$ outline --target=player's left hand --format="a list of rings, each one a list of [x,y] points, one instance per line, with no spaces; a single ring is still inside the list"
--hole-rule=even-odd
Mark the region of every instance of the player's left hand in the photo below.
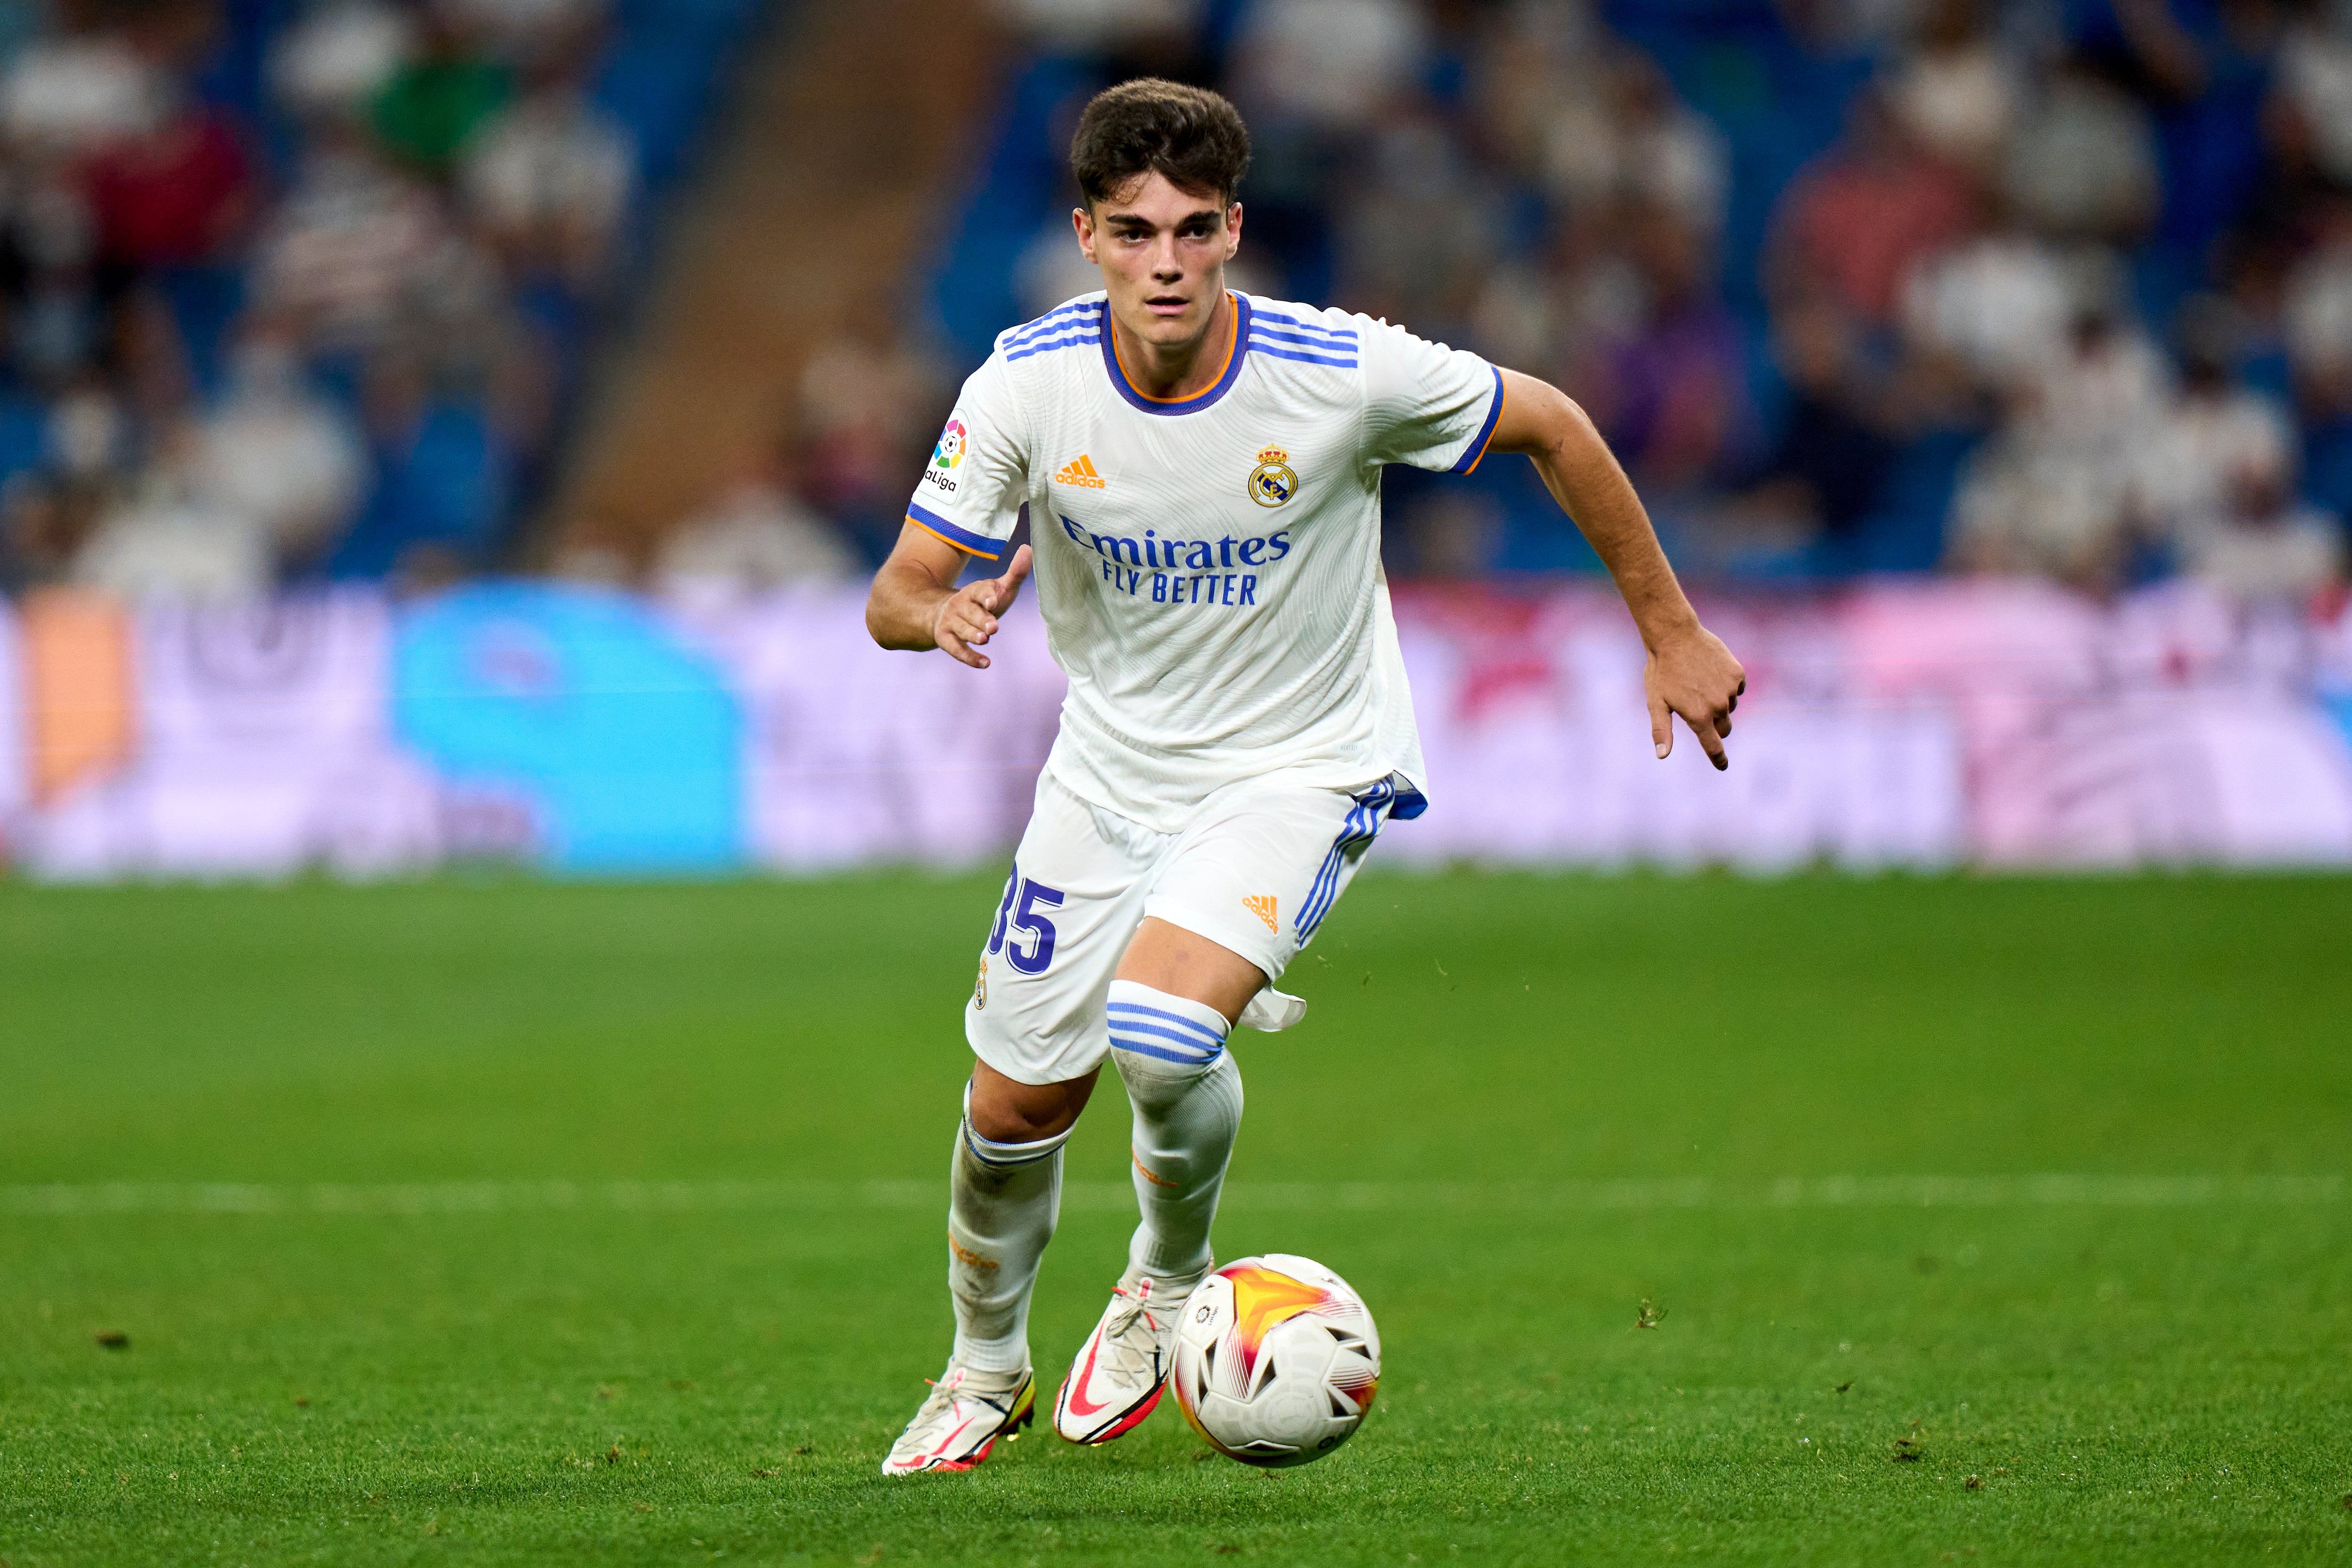
[[[973,668],[989,668],[991,660],[976,650],[987,644],[1000,627],[999,617],[1011,607],[1032,568],[1033,554],[1029,545],[1019,546],[1003,575],[973,583],[952,593],[940,605],[932,630],[937,647]]]
[[[1732,731],[1731,715],[1745,687],[1745,670],[1723,642],[1703,626],[1694,624],[1689,630],[1650,649],[1644,670],[1644,689],[1657,758],[1668,757],[1674,743],[1673,715],[1682,716],[1718,772],[1728,767],[1728,757],[1723,742]]]

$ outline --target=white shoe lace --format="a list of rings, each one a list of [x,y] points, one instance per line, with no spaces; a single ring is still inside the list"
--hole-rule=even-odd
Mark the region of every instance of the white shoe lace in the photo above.
[[[1009,1400],[1020,1386],[1024,1373],[990,1373],[950,1366],[940,1379],[924,1379],[932,1390],[893,1447],[894,1455],[903,1450],[920,1451],[929,1447],[934,1437],[966,1417],[957,1407],[964,1402],[984,1405],[1001,1415],[1010,1414]],[[991,1389],[982,1384],[1002,1379],[1003,1386]]]
[[[1113,1308],[1103,1324],[1101,1334],[1107,1352],[1097,1359],[1097,1370],[1107,1372],[1117,1381],[1137,1385],[1153,1380],[1160,1369],[1163,1335],[1166,1331],[1150,1301],[1154,1281],[1147,1276],[1136,1281],[1132,1289],[1126,1281],[1115,1288]],[[1139,1336],[1135,1331],[1139,1325],[1146,1332]]]

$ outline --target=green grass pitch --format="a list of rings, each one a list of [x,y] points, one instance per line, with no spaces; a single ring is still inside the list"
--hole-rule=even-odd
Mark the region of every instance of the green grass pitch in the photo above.
[[[1237,1041],[1250,1100],[1218,1249],[1304,1251],[1338,1268],[1373,1304],[1387,1342],[1381,1399],[1358,1439],[1322,1464],[1269,1476],[1210,1458],[1171,1408],[1099,1452],[1031,1435],[971,1475],[885,1483],[875,1466],[944,1356],[943,1178],[964,1055],[958,1016],[996,888],[983,878],[638,887],[447,882],[373,888],[0,889],[0,1562],[47,1564],[655,1563],[2346,1563],[2352,1548],[2352,882],[2313,879],[1738,880],[1366,875],[1290,978],[1312,1006],[1299,1029]],[[1069,1195],[1032,1328],[1045,1391],[1103,1303],[1129,1227],[1123,1103],[1108,1083],[1069,1152]]]

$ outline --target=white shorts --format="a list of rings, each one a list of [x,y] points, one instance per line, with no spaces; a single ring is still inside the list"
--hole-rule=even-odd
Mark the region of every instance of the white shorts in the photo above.
[[[1357,870],[1397,796],[1393,781],[1384,780],[1353,792],[1299,784],[1276,775],[1238,783],[1208,795],[1182,832],[1160,834],[1079,798],[1048,773],[1040,777],[1033,812],[986,942],[966,1020],[970,1047],[992,1068],[1020,1082],[1044,1084],[1077,1079],[1097,1067],[1110,1049],[1104,1012],[1108,986],[1143,918],[1154,917],[1207,938],[1248,960],[1275,982],[1307,943]]]

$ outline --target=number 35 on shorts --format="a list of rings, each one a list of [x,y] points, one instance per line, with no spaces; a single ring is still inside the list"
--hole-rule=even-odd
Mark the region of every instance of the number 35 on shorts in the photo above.
[[[1008,879],[984,952],[991,959],[1002,952],[1006,963],[1019,973],[1034,976],[1046,973],[1055,953],[1057,931],[1046,911],[1060,908],[1066,900],[1063,892],[1024,877],[1016,862]]]

